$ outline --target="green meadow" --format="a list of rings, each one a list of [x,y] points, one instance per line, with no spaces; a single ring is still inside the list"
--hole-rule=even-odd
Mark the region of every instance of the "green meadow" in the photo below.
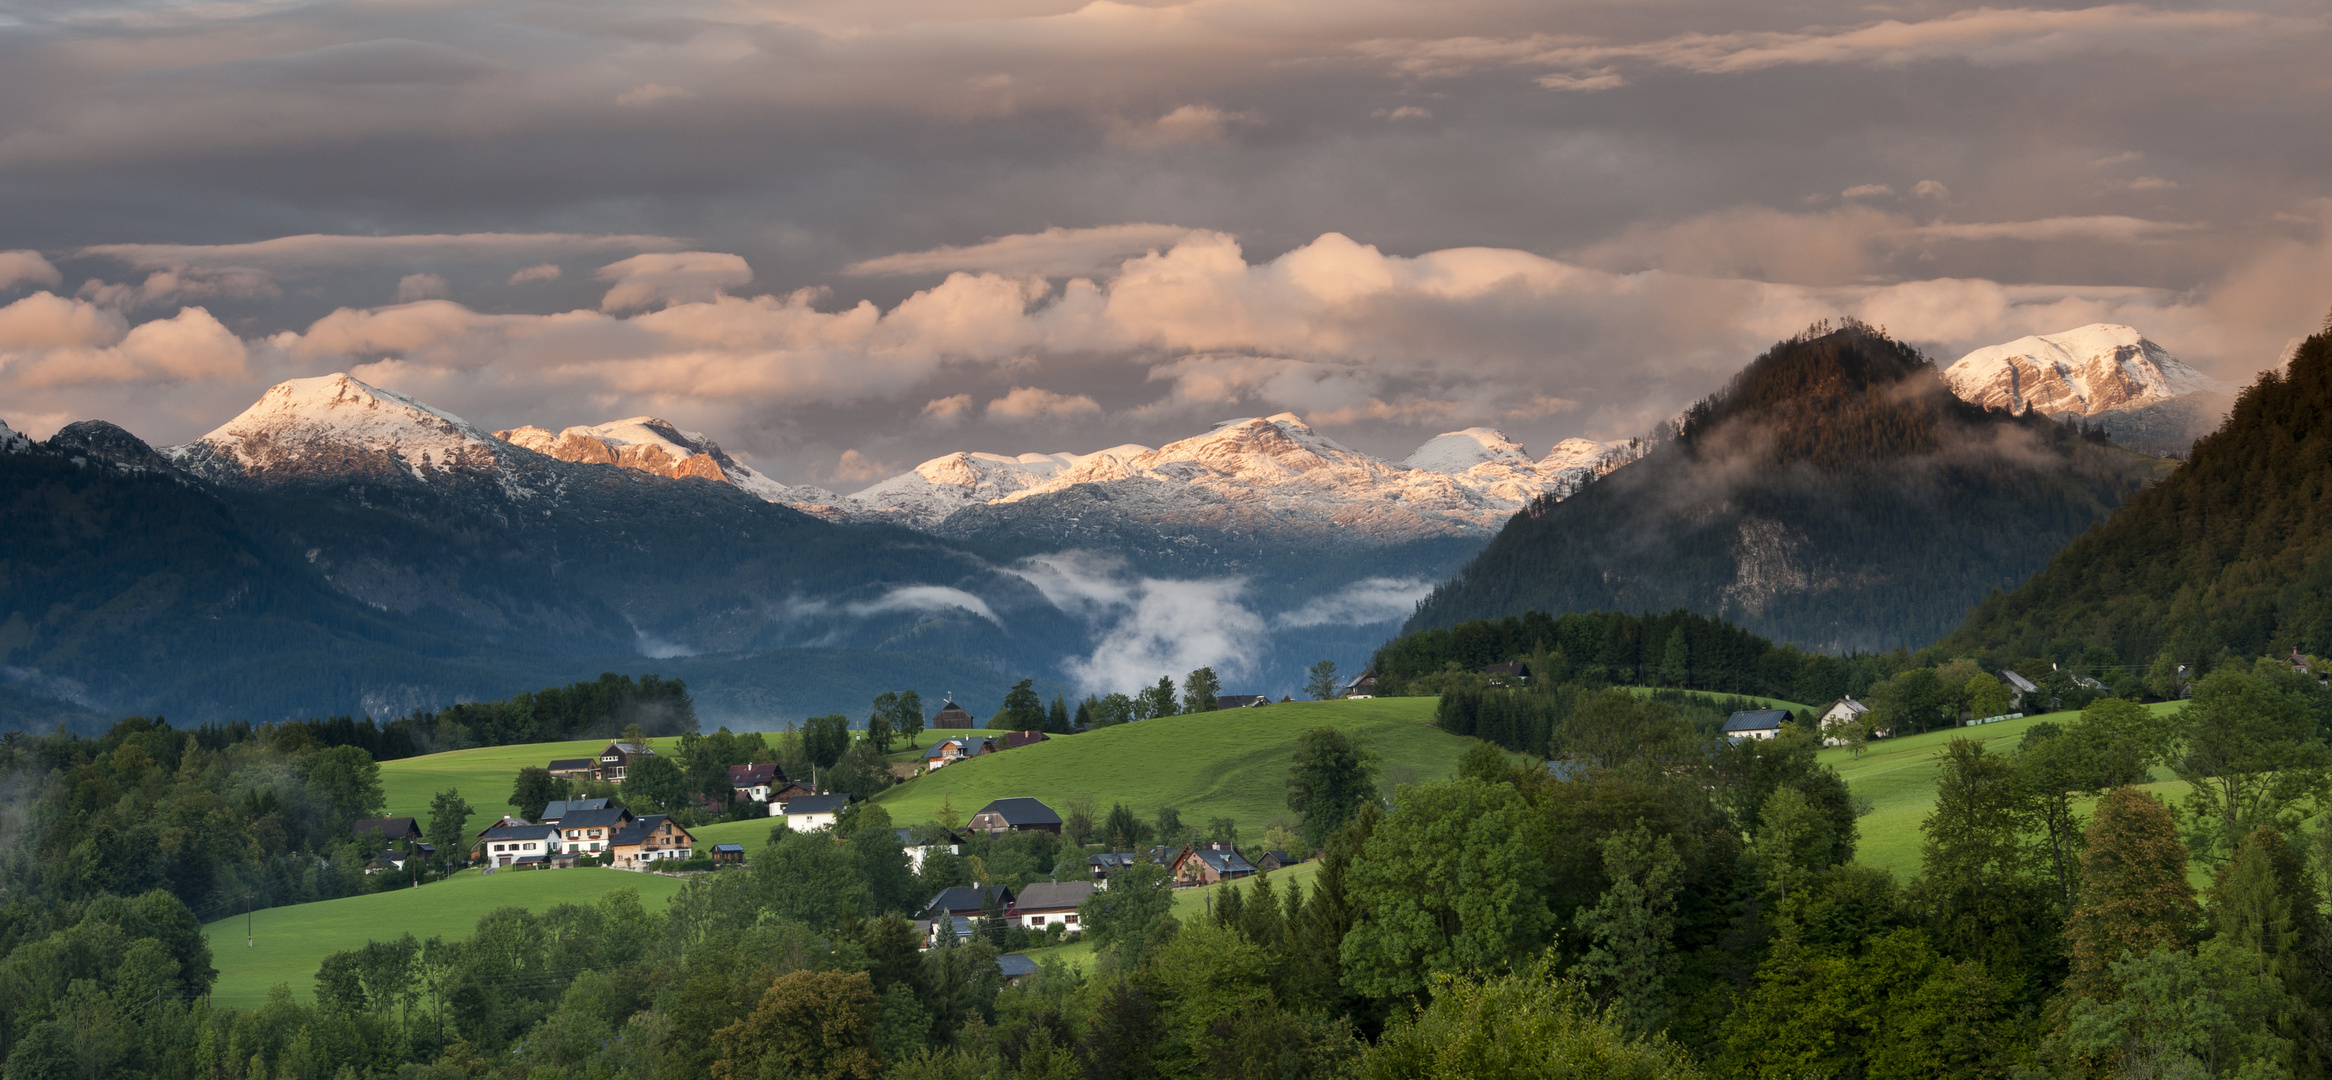
[[[389,892],[261,910],[249,915],[250,937],[246,938],[246,918],[240,914],[208,924],[204,928],[219,975],[212,998],[219,1005],[247,1009],[264,1003],[272,985],[286,984],[299,999],[312,999],[316,970],[328,954],[409,933],[423,940],[436,936],[456,940],[468,937],[481,917],[505,906],[542,910],[564,903],[588,904],[617,889],[636,889],[647,908],[660,911],[684,883],[681,879],[605,868],[505,871],[490,875],[465,870],[441,882]]]
[[[476,811],[473,832],[505,813],[515,813],[516,807],[507,804],[520,767],[545,765],[556,759],[594,757],[609,744],[607,738],[458,750],[380,763],[380,774],[388,816],[412,816],[425,822],[431,800],[438,791],[455,788]],[[649,739],[651,747],[666,754],[678,743],[676,738]]]

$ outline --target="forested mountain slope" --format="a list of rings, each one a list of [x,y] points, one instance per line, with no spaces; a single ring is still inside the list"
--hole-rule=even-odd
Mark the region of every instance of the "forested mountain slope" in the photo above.
[[[2307,339],[2284,372],[2267,372],[2240,395],[2224,427],[2196,443],[2191,461],[2069,546],[2027,585],[1985,601],[1950,639],[1952,645],[2022,655],[2046,655],[2101,644],[2128,658],[2150,657],[2167,648],[2178,662],[2198,665],[2229,649],[2235,656],[2282,654],[2294,646],[2314,654],[2332,653],[2332,331]]]
[[[1917,648],[1944,636],[1986,593],[2022,582],[2074,537],[2117,507],[2169,463],[2122,450],[2074,427],[1961,402],[1922,355],[1864,325],[1818,327],[1759,356],[1726,389],[1684,414],[1674,439],[1563,502],[1540,502],[1514,519],[1475,560],[1424,602],[1407,627],[1410,631],[1523,612],[1690,610],[1728,619],[1755,633],[1819,650]]]

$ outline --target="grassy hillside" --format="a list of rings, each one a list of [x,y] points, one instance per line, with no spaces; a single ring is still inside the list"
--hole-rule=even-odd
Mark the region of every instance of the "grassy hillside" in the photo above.
[[[472,832],[504,813],[517,811],[505,802],[513,788],[518,770],[526,766],[543,766],[553,759],[594,757],[610,740],[593,739],[567,742],[526,744],[462,750],[382,762],[380,768],[388,816],[412,816],[425,821],[432,797],[439,791],[454,787],[477,812]],[[649,739],[650,746],[660,753],[669,753],[677,738]]]
[[[1822,710],[1805,704],[1784,699],[1754,695],[1739,695],[1697,690],[1676,691],[1701,699],[1713,705],[1724,703],[1738,697],[1754,702],[1761,708],[1788,710],[1794,712],[1801,710],[1818,713]],[[1655,688],[1643,687],[1626,687],[1629,691],[1639,697],[1646,697],[1653,693]]]
[[[901,825],[932,820],[945,801],[964,819],[997,797],[1037,797],[1063,813],[1078,798],[1089,798],[1101,814],[1120,801],[1145,817],[1169,805],[1179,810],[1185,822],[1202,825],[1213,816],[1235,818],[1244,837],[1258,837],[1274,821],[1293,821],[1285,803],[1285,778],[1300,735],[1313,727],[1339,727],[1378,755],[1386,782],[1403,783],[1451,775],[1470,740],[1431,727],[1436,698],[1390,698],[1358,701],[1282,703],[1259,708],[1172,717],[1116,726],[962,762],[890,789],[875,798]]]
[[[312,999],[316,969],[330,953],[411,932],[418,938],[467,938],[480,918],[497,909],[515,906],[539,911],[562,903],[588,904],[617,889],[636,888],[648,909],[661,910],[683,883],[680,879],[601,868],[548,871],[503,872],[488,876],[470,870],[429,886],[258,911],[250,915],[254,944],[246,947],[246,919],[239,914],[204,927],[220,976],[212,993],[215,1004],[247,1009],[263,1003],[271,986],[284,982],[301,999]]]
[[[1968,728],[1957,728],[1876,742],[1857,760],[1845,747],[1822,750],[1820,760],[1837,770],[1855,795],[1871,800],[1873,811],[1860,819],[1857,861],[1891,871],[1897,878],[1907,878],[1918,871],[1922,838],[1920,826],[1934,804],[1938,757],[1952,739],[1962,737],[1982,741],[1990,753],[2012,753],[2032,726],[2042,721],[2069,722],[2078,714],[2065,712]],[[2184,793],[2184,785],[2157,769],[2157,782],[2148,786],[2166,798],[2174,799]],[[2177,709],[2177,702],[2149,706],[2158,713]]]

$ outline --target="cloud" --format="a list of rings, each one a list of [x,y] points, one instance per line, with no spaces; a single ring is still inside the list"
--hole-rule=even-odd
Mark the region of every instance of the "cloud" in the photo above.
[[[1129,575],[1122,560],[1073,552],[1028,559],[1010,569],[1037,587],[1055,607],[1096,627],[1097,634],[1091,654],[1064,662],[1064,671],[1080,690],[1091,693],[1134,692],[1164,676],[1177,678],[1200,667],[1212,667],[1224,678],[1240,678],[1254,670],[1269,641],[1264,620],[1242,602],[1245,584],[1242,579],[1168,580]]]
[[[281,296],[281,290],[268,272],[252,267],[223,266],[180,266],[150,272],[140,284],[112,283],[93,278],[83,283],[76,295],[107,307],[128,310],[184,300],[214,298],[251,299]]]
[[[521,258],[556,252],[586,253],[613,250],[654,251],[683,248],[687,241],[645,234],[488,233],[386,235],[382,236],[303,234],[247,243],[209,245],[126,243],[89,245],[78,250],[81,256],[116,259],[138,269],[237,266],[282,273],[335,269],[399,260]]]
[[[535,282],[559,280],[562,276],[562,269],[555,263],[542,263],[523,268],[515,272],[508,278],[507,283],[511,285],[517,285]]]
[[[1931,179],[1925,179],[1920,181],[1912,187],[1911,194],[1916,197],[1940,199],[1947,199],[1950,194],[1948,187],[1942,182]]]
[[[1396,122],[1408,120],[1428,120],[1432,118],[1432,112],[1425,107],[1404,105],[1393,109],[1378,109],[1371,112],[1371,117]]]
[[[0,369],[15,386],[36,389],[93,384],[150,383],[247,378],[247,345],[201,307],[182,308],[175,316],[128,326],[118,314],[84,301],[65,299],[43,291],[0,309]]]
[[[449,294],[448,282],[441,275],[426,273],[404,275],[398,283],[395,298],[398,303],[407,303],[427,299],[443,299]]]
[[[1085,395],[1065,395],[1034,387],[1015,387],[1003,397],[992,401],[986,406],[985,415],[992,419],[1016,420],[1021,421],[1050,418],[1064,418],[1099,415],[1102,410],[1094,399]]]
[[[1610,67],[1605,67],[1579,72],[1561,72],[1544,74],[1536,77],[1534,83],[1544,89],[1558,91],[1591,93],[1619,88],[1627,84],[1626,77]]]
[[[1880,198],[1892,198],[1895,194],[1894,188],[1885,184],[1862,184],[1848,187],[1841,192],[1841,197],[1847,199]]]
[[[679,99],[684,100],[698,96],[693,90],[650,82],[634,87],[616,96],[615,101],[618,105],[630,107],[646,106],[661,101]]]
[[[1140,148],[1149,148],[1181,143],[1220,143],[1226,141],[1231,126],[1250,126],[1262,123],[1260,116],[1250,111],[1226,111],[1211,105],[1187,104],[1175,108],[1154,120],[1143,122],[1113,121],[1108,130],[1109,139],[1116,144]]]
[[[2141,243],[2203,228],[2198,224],[2154,221],[2119,215],[2058,216],[2039,220],[1957,224],[1936,224],[1917,227],[1912,232],[1921,239],[1967,241],[2008,240],[2035,242],[2086,240],[2122,243]]]
[[[643,254],[603,266],[595,274],[601,280],[616,283],[601,300],[602,311],[619,311],[658,303],[694,303],[713,299],[724,291],[751,282],[753,274],[743,258],[727,253],[691,251],[687,252]]]
[[[834,469],[826,476],[830,482],[845,483],[861,483],[883,479],[896,474],[900,471],[896,466],[874,460],[855,449],[849,449],[842,452]]]
[[[972,396],[965,392],[926,402],[921,411],[921,418],[935,426],[952,427],[959,423],[972,410]]]
[[[39,252],[28,250],[0,250],[0,289],[7,289],[26,284],[56,287],[62,284],[61,274]]]
[[[845,273],[861,276],[882,275],[916,275],[960,271],[991,272],[1015,275],[1062,276],[1091,273],[1113,268],[1125,258],[1169,248],[1200,231],[1172,225],[1133,223],[1089,228],[1049,228],[1039,233],[992,238],[978,245],[943,247],[864,260],[846,267]]]
[[[919,585],[896,588],[877,600],[843,604],[843,609],[854,615],[865,616],[906,611],[939,612],[961,610],[1001,625],[990,606],[979,597],[963,590],[944,586]]]
[[[1431,592],[1435,584],[1430,578],[1371,577],[1353,583],[1331,593],[1313,598],[1295,610],[1278,614],[1272,621],[1275,626],[1291,628],[1336,625],[1362,626],[1404,619],[1415,611],[1416,604]]]

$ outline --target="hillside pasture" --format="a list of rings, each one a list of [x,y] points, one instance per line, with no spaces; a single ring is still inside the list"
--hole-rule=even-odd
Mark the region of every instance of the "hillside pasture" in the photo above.
[[[556,759],[594,757],[609,744],[607,739],[570,741],[475,748],[386,761],[379,764],[387,816],[411,816],[422,822],[424,830],[431,800],[437,792],[456,788],[475,811],[472,833],[505,813],[516,813],[517,808],[507,803],[520,769],[529,766],[541,767]],[[679,741],[674,737],[647,740],[658,753],[670,753]]]

